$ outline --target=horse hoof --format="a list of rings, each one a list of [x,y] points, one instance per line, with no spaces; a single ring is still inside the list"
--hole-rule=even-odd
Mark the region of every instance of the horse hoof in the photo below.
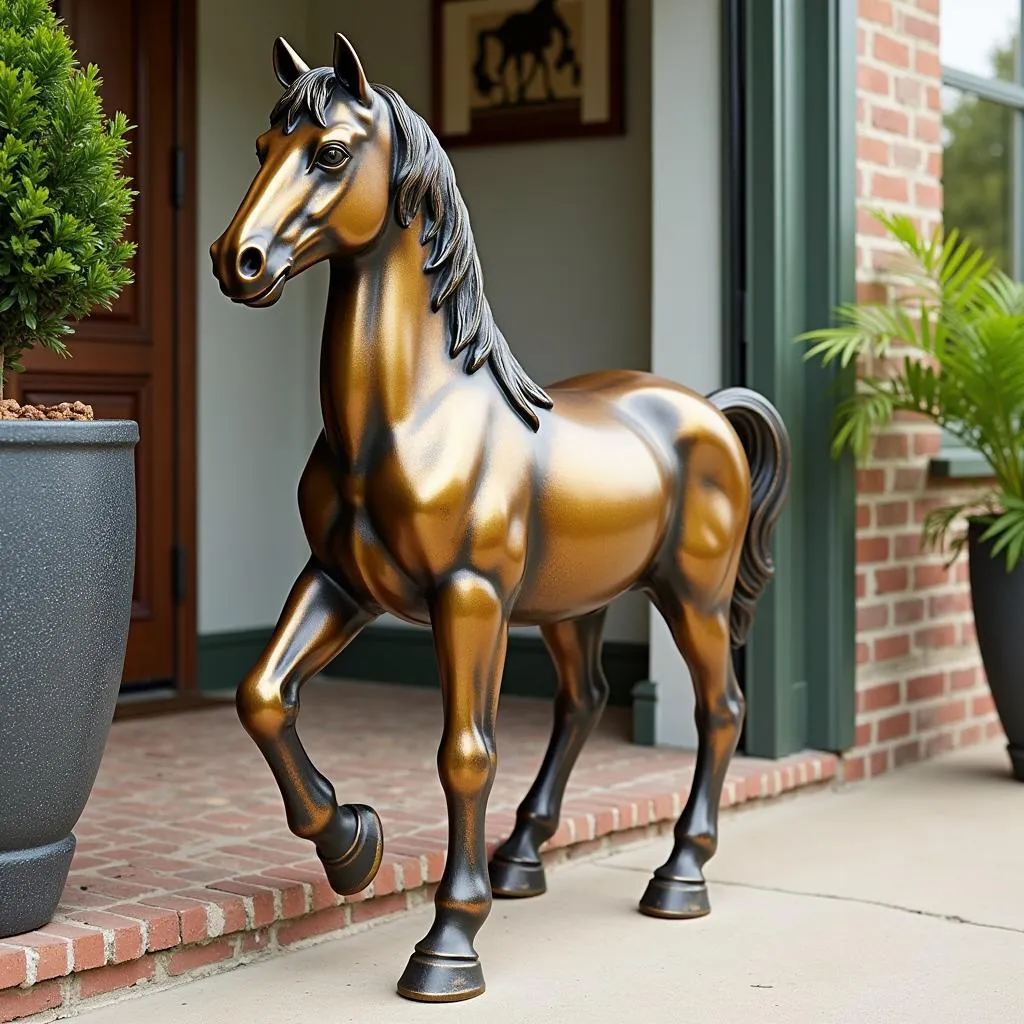
[[[508,898],[526,898],[540,895],[546,892],[546,881],[544,868],[541,863],[530,863],[507,860],[495,855],[489,863],[489,876],[493,896]]]
[[[413,953],[404,972],[397,985],[398,994],[408,999],[423,1002],[452,1002],[470,999],[482,994],[486,988],[479,958],[445,957],[417,951]]]
[[[711,912],[706,883],[664,879],[654,876],[650,882],[639,904],[639,910],[648,916],[672,919],[689,919],[703,917]]]
[[[373,881],[379,869],[383,854],[383,832],[379,817],[372,807],[354,804],[345,806],[356,817],[356,834],[348,850],[338,858],[326,858],[318,852],[331,888],[337,893],[344,896],[354,895],[366,889]]]

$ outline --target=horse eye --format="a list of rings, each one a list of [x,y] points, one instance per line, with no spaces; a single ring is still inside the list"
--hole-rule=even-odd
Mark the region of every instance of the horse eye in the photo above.
[[[349,156],[344,147],[336,143],[330,143],[321,148],[317,156],[316,162],[321,166],[327,169],[338,169],[347,161]]]

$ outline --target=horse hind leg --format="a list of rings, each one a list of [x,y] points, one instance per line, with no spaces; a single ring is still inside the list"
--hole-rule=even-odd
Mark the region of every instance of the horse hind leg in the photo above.
[[[535,59],[541,70],[546,92],[546,97],[548,101],[553,101],[557,99],[553,86],[550,66],[543,50],[535,53]]]
[[[585,741],[597,723],[608,698],[609,687],[601,667],[601,645],[606,608],[584,617],[543,627],[541,632],[556,667],[558,678],[553,727],[548,747],[535,782],[517,810],[516,824],[509,838],[494,852],[489,867],[492,890],[495,896],[524,897],[539,895],[546,891],[545,873],[540,857],[540,847],[557,831],[563,797],[569,776]]]
[[[653,573],[649,592],[690,672],[694,688],[698,747],[694,776],[689,798],[675,827],[675,842],[669,859],[658,868],[640,903],[640,910],[653,916],[683,918],[704,916],[710,909],[703,868],[717,848],[719,804],[727,770],[738,741],[744,713],[744,701],[733,671],[731,623],[733,591],[745,548],[750,500],[749,483],[733,452],[714,442],[696,443],[687,454],[682,499],[677,514],[677,538]]]
[[[732,665],[732,648],[744,645],[757,601],[775,573],[769,543],[788,494],[792,450],[779,412],[762,396],[747,389],[735,388],[715,393],[710,400],[727,418],[739,439],[750,474],[744,481],[735,452],[731,456],[719,442],[693,445],[684,462],[686,475],[678,519],[679,545],[666,565],[658,566],[651,589],[654,604],[665,620],[694,680],[698,747],[694,778],[688,801],[675,827],[675,842],[669,859],[657,869],[639,905],[644,914],[675,918],[701,917],[710,910],[703,867],[717,849],[719,807],[726,774],[739,738],[745,707]]]
[[[703,867],[717,849],[719,806],[726,773],[737,744],[744,715],[744,700],[732,667],[728,601],[711,607],[701,607],[672,592],[655,596],[654,603],[668,625],[677,646],[691,672],[695,690],[698,745],[695,773],[689,797],[674,830],[674,845],[668,860],[656,870],[640,902],[640,911],[653,917],[690,918],[707,915],[710,907]]]

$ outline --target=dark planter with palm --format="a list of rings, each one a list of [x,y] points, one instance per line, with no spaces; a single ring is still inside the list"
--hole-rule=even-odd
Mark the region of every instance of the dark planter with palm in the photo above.
[[[987,528],[983,523],[972,522],[969,529],[969,555],[971,590],[978,641],[988,681],[1008,742],[1008,750],[1015,779],[1024,782],[1024,562],[1018,562],[1012,571],[1007,572],[1004,559],[992,553],[993,541],[983,539]]]
[[[906,216],[877,215],[900,250],[894,257],[889,302],[846,304],[836,310],[837,326],[806,333],[798,341],[812,343],[807,357],[852,368],[856,364],[885,370],[860,376],[853,394],[838,405],[832,444],[836,457],[849,448],[861,459],[868,454],[873,433],[887,425],[895,413],[916,413],[932,421],[986,461],[996,485],[966,501],[933,510],[924,521],[924,547],[947,550],[954,560],[968,546],[971,590],[978,642],[988,682],[1004,730],[1015,777],[1024,782],[1024,440],[1024,286],[993,267],[992,261],[955,231],[924,237]]]

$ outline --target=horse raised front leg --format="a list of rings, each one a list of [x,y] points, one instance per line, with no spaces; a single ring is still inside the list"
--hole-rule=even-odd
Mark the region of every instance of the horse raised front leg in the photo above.
[[[543,762],[535,782],[518,808],[515,827],[510,836],[495,852],[490,863],[490,877],[494,895],[525,898],[546,892],[545,875],[539,852],[541,845],[557,831],[565,789],[572,769],[587,738],[599,720],[608,697],[609,687],[601,666],[601,645],[606,609],[582,618],[544,626],[541,631],[558,673],[559,687],[555,702],[553,730]]]
[[[288,824],[293,833],[314,843],[332,888],[342,896],[360,892],[371,883],[379,868],[383,852],[381,823],[374,809],[361,805],[338,805],[332,784],[313,766],[296,733],[300,687],[323,668],[375,617],[363,609],[312,560],[295,582],[266,651],[239,688],[235,700],[239,718],[264,755],[278,783],[283,798]]]
[[[444,705],[444,729],[438,753],[438,769],[447,804],[449,823],[448,853],[445,868],[435,896],[435,918],[427,935],[418,943],[397,988],[407,998],[432,1002],[446,1002],[470,998],[484,992],[484,978],[473,940],[488,915],[492,902],[486,862],[485,813],[496,767],[495,720],[509,627],[502,601],[489,582],[469,573],[459,573],[440,590],[432,603],[431,616]]]
[[[720,799],[728,767],[738,741],[744,714],[744,699],[734,675],[731,657],[728,606],[704,612],[673,595],[655,600],[694,679],[698,748],[695,772],[690,795],[674,830],[674,845],[669,859],[657,869],[640,902],[640,911],[653,917],[692,918],[706,915],[711,910],[702,868],[717,850]]]

